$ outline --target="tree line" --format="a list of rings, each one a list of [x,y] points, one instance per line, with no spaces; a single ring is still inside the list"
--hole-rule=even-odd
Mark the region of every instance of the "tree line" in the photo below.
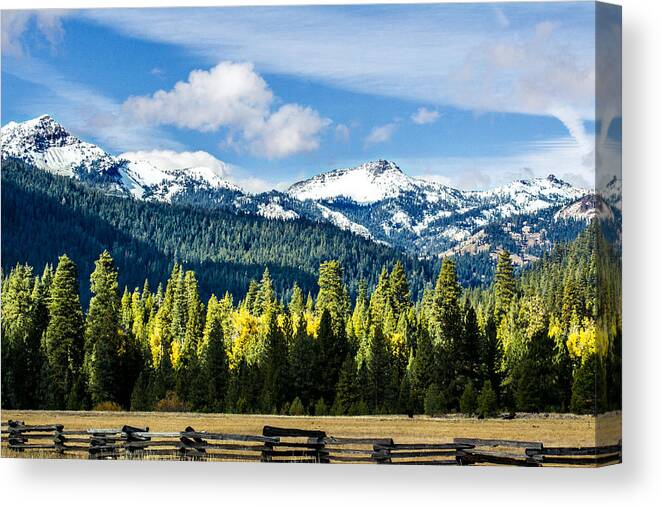
[[[507,250],[498,254],[492,286],[481,289],[465,289],[459,284],[454,259],[445,258],[433,284],[427,285],[420,299],[412,299],[409,279],[401,262],[382,270],[374,287],[360,279],[355,299],[349,293],[342,265],[336,259],[320,263],[316,293],[305,292],[295,282],[287,294],[277,292],[268,269],[248,286],[245,297],[235,301],[229,291],[202,301],[195,272],[176,262],[165,285],[120,290],[118,270],[109,252],[102,252],[90,277],[91,298],[86,312],[80,302],[77,267],[67,255],[61,256],[55,268],[48,265],[38,275],[30,265],[17,265],[2,278],[2,408],[61,409],[187,410],[220,412],[343,415],[399,413],[433,415],[451,411],[490,417],[500,411],[564,411],[591,413],[620,407],[621,315],[618,266],[595,221],[572,243],[560,245],[530,269],[516,276]]]

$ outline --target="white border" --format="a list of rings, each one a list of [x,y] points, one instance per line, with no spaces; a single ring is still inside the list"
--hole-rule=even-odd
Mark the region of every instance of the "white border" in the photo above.
[[[624,465],[597,470],[485,468],[463,468],[287,465],[168,463],[0,460],[0,496],[3,505],[152,505],[156,506],[198,504],[221,505],[365,505],[434,506],[443,504],[504,506],[521,505],[549,506],[598,505],[650,505],[661,497],[658,439],[660,423],[661,319],[660,241],[661,171],[659,122],[661,85],[659,65],[661,46],[661,3],[647,0],[623,0],[623,4],[624,28],[623,42],[624,74],[624,345]],[[186,6],[184,1],[57,1],[0,1],[1,8],[148,6]],[[249,4],[347,4],[329,0],[318,2],[293,0],[286,2],[253,1]],[[191,5],[243,5],[247,2],[198,0]]]

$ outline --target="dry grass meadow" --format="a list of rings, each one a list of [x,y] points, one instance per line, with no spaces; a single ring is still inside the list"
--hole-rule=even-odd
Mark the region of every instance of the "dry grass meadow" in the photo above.
[[[200,431],[260,435],[264,425],[321,430],[331,437],[391,437],[398,443],[449,442],[455,437],[539,441],[548,446],[589,446],[615,444],[621,437],[621,416],[618,412],[597,417],[562,414],[522,415],[510,420],[490,419],[481,420],[459,416],[452,416],[433,418],[419,415],[412,419],[405,416],[392,416],[328,417],[183,413],[124,412],[13,411],[3,410],[0,414],[3,423],[10,419],[23,421],[27,424],[63,424],[67,429],[118,428],[126,424],[139,427],[148,427],[152,431],[182,431],[189,425]],[[14,453],[8,453],[3,441],[2,454],[7,457]],[[41,454],[33,457],[51,457]]]

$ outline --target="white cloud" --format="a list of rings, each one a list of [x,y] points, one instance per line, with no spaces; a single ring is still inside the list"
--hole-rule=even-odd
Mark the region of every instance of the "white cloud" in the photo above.
[[[308,107],[302,107],[296,104],[286,104],[269,116],[255,131],[249,131],[245,133],[254,154],[262,154],[270,159],[285,157],[294,153],[314,151],[319,147],[318,133],[332,122],[328,118],[323,118],[315,111]]]
[[[411,115],[411,120],[415,123],[420,125],[425,124],[433,123],[439,118],[440,114],[437,110],[430,110],[424,107],[419,107],[416,112]]]
[[[170,124],[181,127],[203,131],[214,131],[223,126],[232,125],[247,129],[259,124],[273,99],[273,95],[264,80],[254,72],[252,65],[223,62],[208,71],[195,70],[190,73],[187,81],[179,81],[171,91],[159,90],[150,96],[130,97],[124,104],[124,109],[138,119],[147,122],[159,124]]]
[[[186,81],[179,81],[170,91],[160,90],[149,96],[131,97],[124,102],[124,110],[138,120],[147,124],[166,124],[206,132],[215,132],[222,128],[227,129],[226,146],[247,147],[252,153],[269,158],[280,158],[300,152],[313,151],[319,147],[319,133],[331,123],[329,119],[323,118],[313,109],[295,104],[286,104],[272,112],[274,96],[267,84],[254,70],[252,64],[244,63],[223,62],[208,70],[193,70]]]
[[[6,55],[17,56],[22,56],[26,54],[26,49],[23,42],[23,37],[26,32],[30,32],[32,29],[31,23],[34,23],[34,28],[42,35],[43,35],[53,49],[62,39],[64,34],[64,30],[62,26],[61,19],[67,11],[56,9],[44,9],[35,11],[23,10],[19,11],[3,10],[1,17],[1,41],[2,53]]]
[[[231,172],[230,166],[207,152],[203,151],[185,151],[179,152],[172,150],[140,150],[142,151],[126,152],[121,154],[120,157],[133,161],[142,160],[148,161],[158,169],[167,170],[171,170],[198,167],[205,167],[211,169],[214,173],[220,177],[229,177]]]
[[[389,123],[384,125],[375,127],[370,132],[365,141],[365,146],[369,146],[372,145],[386,142],[390,140],[395,131],[398,126],[394,123]]]

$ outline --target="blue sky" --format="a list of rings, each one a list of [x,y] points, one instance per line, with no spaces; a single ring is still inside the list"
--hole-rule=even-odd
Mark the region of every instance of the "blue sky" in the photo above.
[[[169,9],[109,9],[66,11],[3,11],[2,16],[2,124],[49,113],[77,136],[96,143],[114,154],[137,151],[159,159],[165,150],[188,153],[191,163],[199,158],[193,152],[203,151],[230,165],[226,176],[252,191],[284,186],[319,172],[381,158],[396,161],[405,172],[462,188],[486,188],[518,178],[554,174],[580,186],[594,185],[594,119],[595,56],[594,3],[451,4]]]

